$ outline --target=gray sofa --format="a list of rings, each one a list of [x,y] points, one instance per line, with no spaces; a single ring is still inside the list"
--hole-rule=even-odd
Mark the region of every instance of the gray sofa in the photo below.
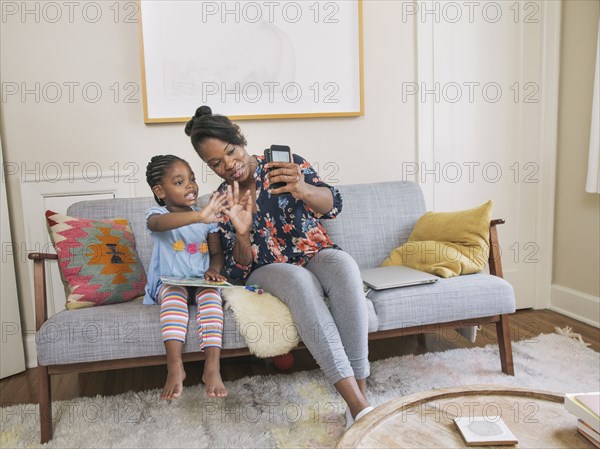
[[[47,319],[45,281],[45,261],[57,257],[50,254],[33,253],[28,256],[34,261],[37,335],[36,340],[39,368],[39,396],[42,443],[52,437],[50,375],[163,364],[166,360],[159,327],[159,306],[143,306],[140,301],[60,312]],[[504,222],[497,219],[491,223],[490,242],[490,275],[482,273],[440,280],[434,284],[368,292],[366,299],[368,305],[370,338],[374,339],[435,331],[447,327],[469,330],[479,324],[496,323],[502,372],[513,374],[512,356],[507,315],[515,311],[515,300],[512,287],[503,279],[495,225]],[[418,185],[410,182],[388,182],[370,184],[339,186],[344,202],[342,214],[335,220],[322,220],[333,241],[355,258],[360,268],[378,267],[392,250],[407,240],[416,221],[426,211],[423,195]],[[136,247],[144,268],[148,267],[152,243],[144,223],[144,211],[155,203],[152,197],[87,201],[73,204],[66,215],[97,219],[123,217],[130,221],[136,240]],[[223,358],[249,354],[243,339],[230,312],[225,312]],[[184,350],[184,361],[201,360],[204,355],[198,351],[199,343],[196,331],[190,326]]]

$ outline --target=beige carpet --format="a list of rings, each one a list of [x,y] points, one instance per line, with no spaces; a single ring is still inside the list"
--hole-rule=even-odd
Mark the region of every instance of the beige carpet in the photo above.
[[[325,383],[319,370],[284,375],[248,377],[226,384],[230,394],[225,400],[208,399],[203,396],[201,387],[187,387],[181,399],[170,404],[158,399],[159,390],[108,397],[87,398],[54,403],[54,438],[45,448],[97,447],[102,448],[269,448],[334,447],[343,432],[345,407],[333,389]],[[370,401],[376,405],[401,396],[421,391],[467,384],[499,384],[530,387],[558,392],[574,392],[598,390],[600,383],[600,355],[577,341],[562,335],[552,334],[513,344],[516,377],[501,374],[497,346],[473,349],[460,349],[417,356],[396,357],[374,363],[368,385]],[[7,448],[39,447],[39,425],[36,405],[21,404],[0,409],[0,447]]]

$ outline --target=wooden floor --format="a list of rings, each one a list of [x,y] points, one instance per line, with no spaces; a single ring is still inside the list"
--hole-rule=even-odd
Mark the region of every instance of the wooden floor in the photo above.
[[[162,387],[166,377],[166,366],[127,369],[104,372],[54,376],[52,380],[53,400],[64,400],[76,397],[118,394],[132,390],[137,391]],[[497,342],[494,324],[481,329],[474,344],[470,343],[453,331],[444,331],[432,334],[402,337],[370,342],[370,360],[373,361],[395,356],[445,350],[462,347],[479,347]],[[527,309],[519,311],[510,317],[511,339],[515,341],[532,338],[543,333],[555,333],[555,327],[571,326],[574,332],[581,334],[585,342],[592,343],[590,347],[596,351],[600,351],[600,330],[596,328],[552,311]],[[37,403],[37,370],[34,368],[0,381],[0,406],[22,403]],[[267,361],[248,356],[222,360],[222,373],[224,380],[233,380],[252,375],[277,374],[277,370]],[[294,350],[295,362],[294,371],[317,368],[308,350]],[[187,377],[184,385],[196,385],[201,382],[202,362],[186,363]],[[501,363],[498,359],[498,371]]]

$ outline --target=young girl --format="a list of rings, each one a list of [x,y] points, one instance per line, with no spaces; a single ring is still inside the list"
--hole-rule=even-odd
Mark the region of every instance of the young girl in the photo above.
[[[163,284],[158,276],[201,276],[210,281],[225,281],[220,273],[223,263],[223,259],[216,222],[223,221],[223,211],[226,204],[226,196],[213,194],[208,205],[201,210],[196,207],[198,188],[194,174],[187,162],[173,155],[154,156],[147,166],[146,176],[155,198],[160,207],[152,207],[146,211],[147,227],[153,238],[153,250],[149,267],[144,304],[161,304],[160,320],[163,340],[166,349],[168,374],[161,398],[169,400],[178,398],[182,392],[185,373],[182,358],[182,351],[185,340],[189,318],[188,298],[192,297],[197,305],[196,321],[201,343],[199,348],[205,352],[205,364],[202,378],[208,397],[225,397],[227,392],[220,375],[220,353],[222,344],[223,312],[220,291],[215,288],[199,288]]]

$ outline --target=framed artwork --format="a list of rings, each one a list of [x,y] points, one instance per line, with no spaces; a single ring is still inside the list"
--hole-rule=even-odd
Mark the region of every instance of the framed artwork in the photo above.
[[[362,0],[247,1],[243,0],[215,1],[168,1],[140,0],[140,44],[144,117],[146,123],[187,121],[199,105],[209,105],[215,113],[226,115],[235,120],[256,119],[343,116],[358,116],[363,114],[362,23]]]

